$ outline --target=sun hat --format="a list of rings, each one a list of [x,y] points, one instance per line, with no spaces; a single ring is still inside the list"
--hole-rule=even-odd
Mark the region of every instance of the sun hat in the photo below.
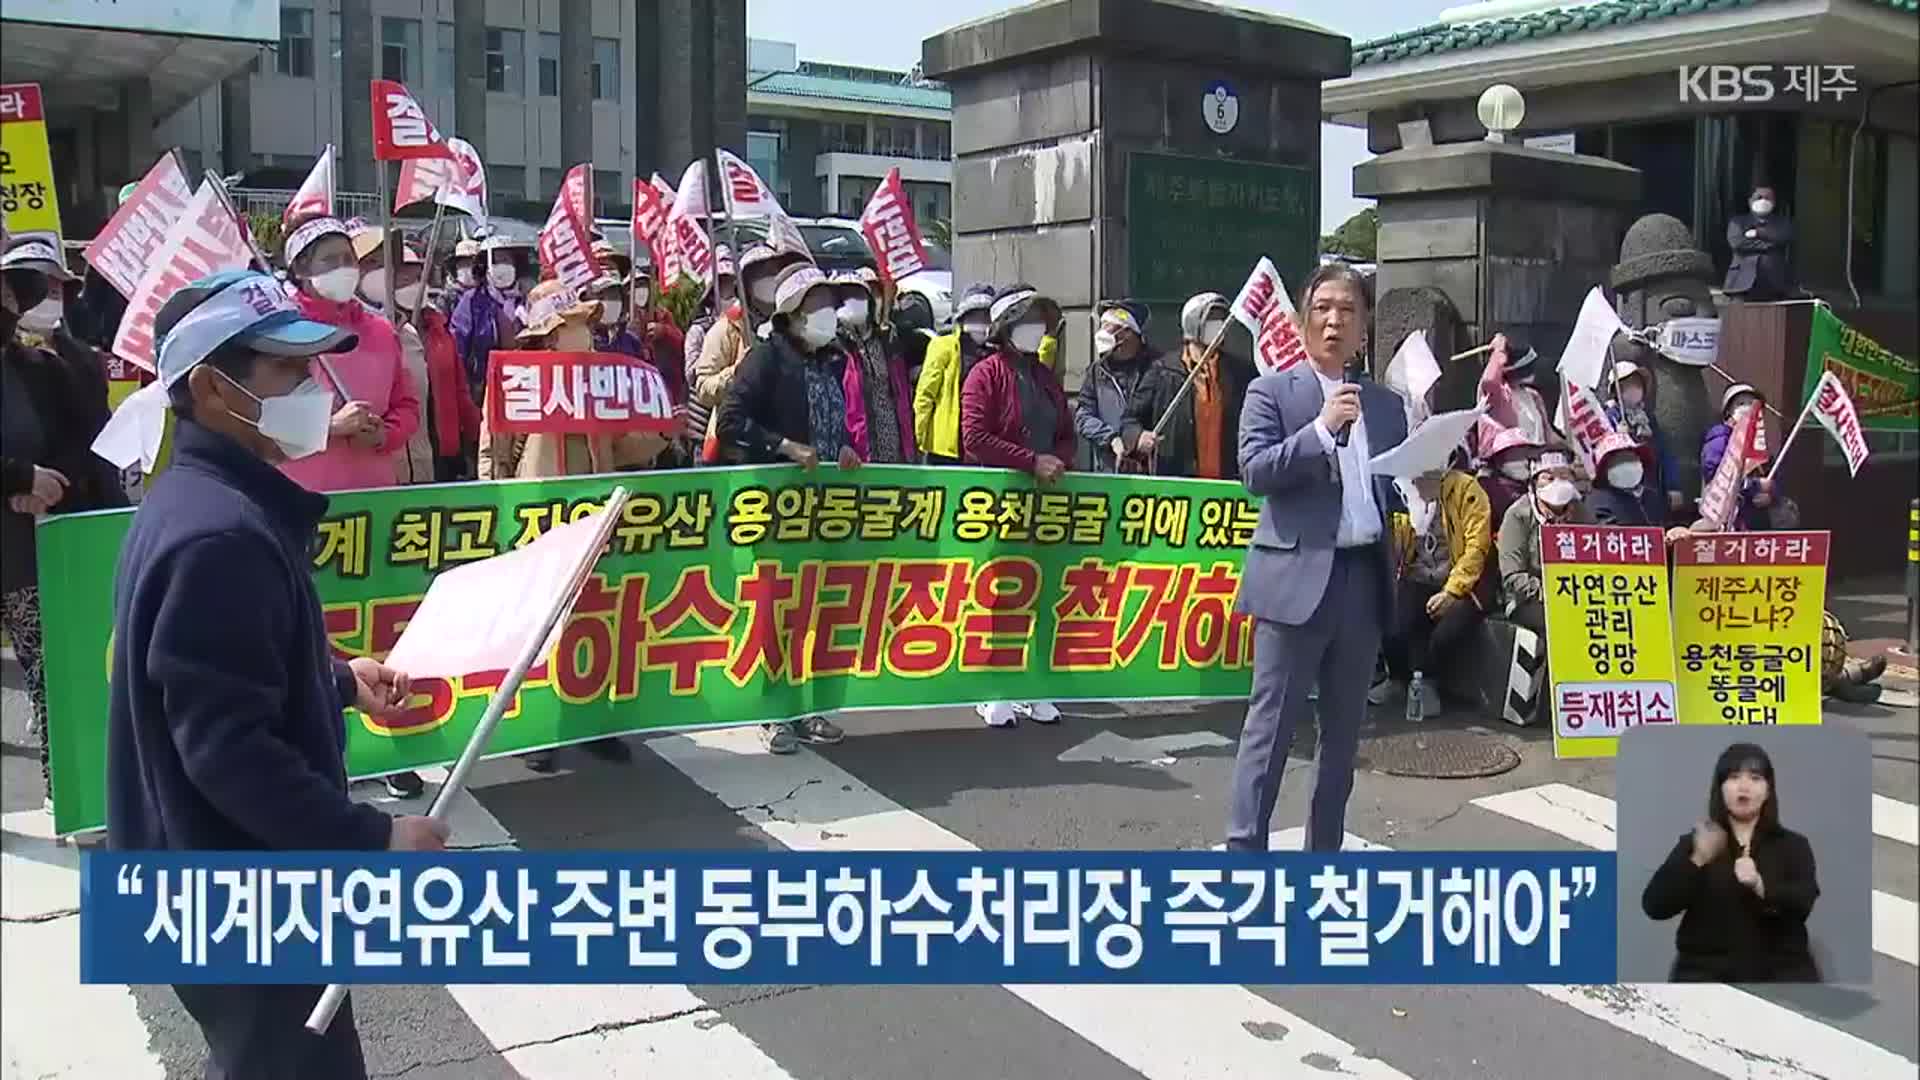
[[[567,285],[556,278],[547,278],[535,285],[528,295],[525,326],[517,336],[523,342],[539,338],[551,333],[570,320],[590,320],[598,315],[599,301],[583,300]]]
[[[222,346],[233,341],[260,353],[285,357],[306,357],[350,350],[357,344],[357,335],[342,328],[305,317],[276,279],[258,271],[242,270],[207,276],[175,291],[162,306],[154,321],[155,363],[159,383],[170,386]]]

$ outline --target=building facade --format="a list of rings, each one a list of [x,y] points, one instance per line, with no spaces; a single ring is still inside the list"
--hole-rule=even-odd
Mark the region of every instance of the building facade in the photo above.
[[[891,168],[899,168],[904,189],[919,221],[951,220],[951,97],[945,86],[919,77],[916,73],[818,63],[798,59],[793,44],[755,39],[748,41],[747,157],[795,215],[856,217]]]

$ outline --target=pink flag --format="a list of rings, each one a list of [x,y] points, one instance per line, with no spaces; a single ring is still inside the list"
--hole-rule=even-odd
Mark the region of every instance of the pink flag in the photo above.
[[[1754,407],[1735,420],[1723,458],[1699,500],[1700,517],[1713,529],[1725,530],[1730,527],[1738,501],[1739,492],[1753,463],[1751,456],[1755,430],[1760,421],[1760,408]]]
[[[893,167],[864,208],[860,221],[861,228],[876,258],[880,274],[888,280],[896,282],[927,267],[928,259],[908,201],[904,194],[898,167]]]
[[[374,157],[379,161],[427,157],[448,157],[453,153],[415,98],[403,84],[392,80],[374,79],[371,85]]]
[[[254,253],[234,215],[229,212],[209,181],[204,181],[180,216],[173,222],[130,296],[115,338],[113,353],[151,372],[155,370],[154,320],[164,302],[182,287],[210,274],[247,268]]]
[[[84,251],[86,261],[124,296],[131,297],[173,224],[194,196],[174,153],[163,154]]]
[[[289,232],[310,218],[330,216],[334,213],[335,183],[333,163],[335,149],[332,144],[328,144],[283,212],[283,230]]]
[[[569,170],[558,192],[548,219],[538,237],[538,254],[545,272],[571,288],[576,295],[583,294],[602,271],[591,249],[591,218],[588,192],[591,179],[591,164],[583,163]]]
[[[700,281],[708,281],[712,270],[713,249],[700,220],[707,215],[705,160],[697,159],[690,164],[684,174],[666,219],[666,233],[673,247],[674,277],[685,275]],[[662,289],[670,287],[673,282],[671,276],[660,283]]]
[[[1561,430],[1566,431],[1580,456],[1587,476],[1598,476],[1598,447],[1601,440],[1614,432],[1615,427],[1607,415],[1603,404],[1590,387],[1569,381],[1563,383],[1559,405]]]
[[[487,216],[487,187],[484,167],[473,147],[464,140],[450,137],[445,141],[452,155],[445,158],[408,158],[401,163],[393,210],[397,211],[409,205],[431,199],[467,214],[483,224]]]

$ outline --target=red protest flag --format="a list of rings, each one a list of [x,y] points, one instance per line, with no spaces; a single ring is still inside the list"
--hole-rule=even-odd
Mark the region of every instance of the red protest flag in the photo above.
[[[588,287],[601,274],[601,267],[591,248],[591,218],[588,193],[591,180],[591,164],[582,163],[569,170],[558,192],[549,216],[538,237],[538,255],[547,275],[556,278],[573,290],[576,295],[584,295]]]
[[[282,225],[285,232],[289,232],[311,218],[331,216],[334,212],[335,192],[335,180],[333,164],[336,149],[329,143],[283,212]]]
[[[646,180],[636,177],[632,183],[632,208],[630,222],[630,231],[636,245],[644,244],[650,252],[653,265],[658,269],[663,265],[663,254],[656,240],[665,223],[668,207],[657,189]]]
[[[131,298],[174,221],[184,212],[194,193],[175,154],[170,152],[161,156],[84,250],[87,262],[123,295]]]
[[[453,153],[415,98],[403,84],[392,80],[376,79],[372,81],[372,112],[375,159],[380,161],[432,157],[451,157]]]
[[[896,282],[927,267],[928,259],[909,204],[904,194],[898,166],[890,169],[862,212],[860,226],[875,256],[881,275],[888,280]]]

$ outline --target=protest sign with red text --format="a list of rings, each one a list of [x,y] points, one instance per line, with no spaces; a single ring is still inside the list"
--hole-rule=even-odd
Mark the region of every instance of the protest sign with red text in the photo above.
[[[160,157],[86,249],[84,255],[89,264],[124,296],[131,296],[161,246],[171,225],[178,219],[194,196],[178,158],[171,152]]]
[[[812,258],[804,237],[780,204],[776,195],[747,162],[723,148],[716,151],[722,170],[721,187],[730,218],[762,217],[766,219],[768,233],[767,242],[775,251],[796,253]]]
[[[452,152],[415,98],[403,84],[392,80],[374,79],[371,85],[374,156],[379,161],[429,157],[450,157]]]
[[[1730,527],[1738,501],[1738,497],[1747,475],[1755,463],[1752,452],[1757,430],[1761,427],[1759,407],[1748,410],[1735,421],[1722,459],[1699,500],[1700,518],[1714,529],[1724,530]],[[1758,461],[1765,461],[1764,452]]]
[[[1275,266],[1269,258],[1263,256],[1257,263],[1230,308],[1231,314],[1255,336],[1256,365],[1263,375],[1286,370],[1306,357],[1306,350],[1297,323],[1293,306]]]
[[[1563,382],[1559,406],[1561,423],[1580,457],[1587,476],[1599,476],[1597,449],[1601,440],[1615,431],[1614,427],[1597,395],[1590,387],[1571,382]]]
[[[703,282],[709,280],[712,269],[713,252],[711,243],[700,221],[708,214],[704,159],[695,159],[686,169],[667,216],[666,233],[673,245],[674,273],[662,282],[661,288],[671,287],[673,278],[683,274]]]
[[[636,177],[632,185],[632,208],[630,222],[630,231],[635,245],[646,245],[651,252],[654,266],[659,269],[664,263],[656,238],[665,224],[668,206],[657,190],[647,181]]]
[[[1814,417],[1833,435],[1845,454],[1851,475],[1857,476],[1858,470],[1867,460],[1869,453],[1856,409],[1842,382],[1832,369],[1822,371],[1811,405]]]
[[[677,427],[672,398],[656,368],[639,359],[623,353],[496,350],[490,358],[487,404],[489,429],[502,434],[556,433],[614,435],[644,431],[669,432]]]
[[[579,295],[583,295],[602,270],[591,248],[591,214],[588,198],[591,164],[580,164],[569,170],[558,192],[549,217],[538,236],[538,255],[545,270]]]
[[[236,220],[218,197],[211,183],[204,180],[181,215],[173,223],[131,295],[114,341],[112,352],[150,371],[155,370],[153,323],[163,303],[181,287],[211,274],[248,267],[254,252]]]
[[[487,218],[487,187],[484,166],[471,144],[462,139],[449,137],[445,141],[450,153],[450,157],[410,158],[404,161],[400,168],[393,209],[397,212],[406,206],[431,199],[452,209],[460,210],[481,223]]]
[[[926,252],[902,186],[898,167],[893,167],[865,207],[860,219],[860,226],[876,258],[880,274],[887,280],[896,282],[925,268],[928,263]]]

